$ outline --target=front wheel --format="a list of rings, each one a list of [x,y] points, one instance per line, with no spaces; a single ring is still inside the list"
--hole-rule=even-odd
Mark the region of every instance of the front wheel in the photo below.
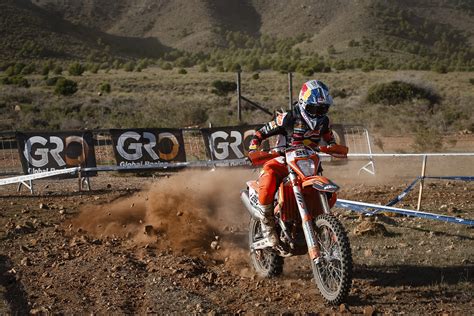
[[[320,249],[320,256],[318,264],[312,261],[312,268],[316,284],[321,294],[330,305],[337,305],[345,300],[349,292],[352,281],[352,256],[349,241],[345,229],[339,220],[330,214],[319,215],[315,220],[315,224],[318,237],[318,242]]]
[[[260,249],[256,250],[250,249],[250,256],[252,265],[258,275],[265,278],[278,276],[278,275],[282,274],[283,270],[284,259],[275,253],[270,250],[264,249]],[[261,228],[260,221],[253,218],[251,218],[249,226],[249,244],[250,248],[253,243],[263,238]]]

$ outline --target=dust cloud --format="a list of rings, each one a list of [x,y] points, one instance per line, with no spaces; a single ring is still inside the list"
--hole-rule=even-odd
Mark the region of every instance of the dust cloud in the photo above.
[[[257,176],[248,170],[221,170],[212,171],[184,171],[168,178],[163,178],[155,182],[149,187],[134,195],[104,205],[83,207],[79,216],[71,222],[75,228],[79,228],[99,238],[110,237],[116,237],[127,238],[136,243],[153,243],[160,249],[164,249],[192,254],[200,254],[204,252],[218,254],[223,258],[231,259],[241,257],[246,246],[247,237],[245,233],[249,217],[240,200],[240,190],[244,188],[246,181]]]

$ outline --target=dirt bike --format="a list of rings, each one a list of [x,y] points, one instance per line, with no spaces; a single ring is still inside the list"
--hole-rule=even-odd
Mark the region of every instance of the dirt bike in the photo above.
[[[335,204],[339,187],[327,178],[323,177],[318,152],[323,152],[338,158],[343,158],[347,157],[348,148],[340,145],[331,146],[320,146],[316,150],[305,146],[287,148],[283,150],[271,152],[259,151],[250,152],[248,157],[254,166],[259,166],[271,159],[278,157],[287,165],[289,174],[282,182],[275,195],[274,219],[277,233],[279,237],[279,245],[271,248],[266,247],[262,233],[260,222],[262,215],[259,210],[258,187],[257,181],[248,181],[246,190],[241,192],[241,199],[251,215],[249,230],[249,241],[251,262],[257,274],[263,277],[271,277],[280,275],[283,271],[284,257],[309,254],[315,282],[321,294],[329,305],[338,305],[346,299],[352,283],[352,257],[350,245],[345,229],[341,223],[331,212],[331,207]]]

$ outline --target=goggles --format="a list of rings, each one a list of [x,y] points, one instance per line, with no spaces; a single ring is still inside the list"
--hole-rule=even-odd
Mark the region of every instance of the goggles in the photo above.
[[[323,115],[327,113],[330,105],[328,104],[306,104],[305,106],[305,110],[311,115]]]

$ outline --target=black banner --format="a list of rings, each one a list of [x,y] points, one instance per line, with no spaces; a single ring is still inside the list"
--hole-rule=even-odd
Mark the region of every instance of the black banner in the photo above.
[[[247,153],[250,142],[256,130],[262,127],[263,124],[259,125],[233,126],[228,127],[206,128],[201,129],[208,156],[211,160],[222,160],[243,158],[247,156]],[[345,138],[343,125],[335,124],[332,128],[337,144],[345,145]],[[276,142],[262,143],[261,149],[269,148],[270,144],[276,145]]]
[[[186,162],[186,157],[183,136],[181,129],[156,129],[114,129],[110,130],[117,165],[127,167],[151,165],[164,162]]]
[[[20,132],[16,133],[16,137],[18,144],[18,148],[23,169],[25,174],[31,174],[51,171],[79,166],[84,167],[96,167],[96,162],[93,137],[92,132],[88,131],[70,131],[68,132],[32,132],[24,133]],[[95,172],[87,172],[84,176],[92,176],[98,174]],[[71,175],[58,176],[62,178],[72,177]]]
[[[258,125],[236,126],[213,128],[205,128],[201,129],[208,156],[212,160],[218,160],[237,159],[246,157],[248,148],[251,140],[255,132],[255,130],[260,128],[264,125]]]

